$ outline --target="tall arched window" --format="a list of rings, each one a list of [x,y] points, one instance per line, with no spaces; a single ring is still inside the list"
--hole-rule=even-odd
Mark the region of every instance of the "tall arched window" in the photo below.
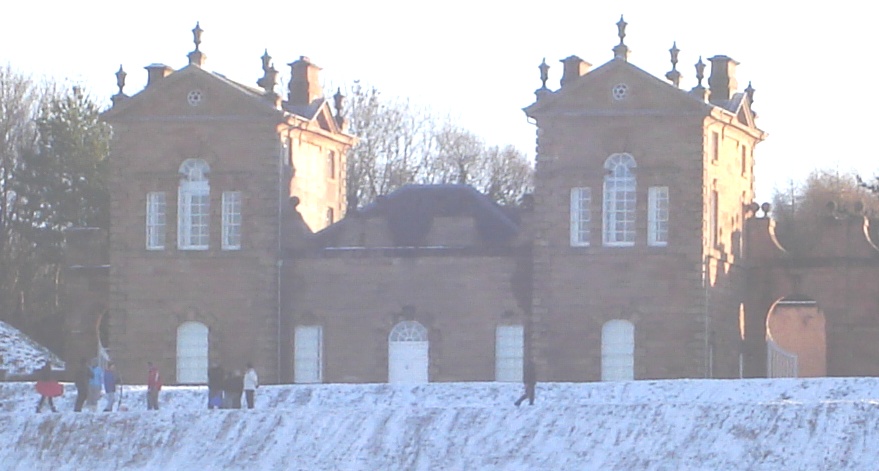
[[[636,166],[636,160],[628,153],[618,153],[610,156],[605,162],[605,169],[609,172],[604,176],[603,197],[603,244],[609,246],[634,246],[635,236],[636,180],[633,170]]]
[[[602,381],[625,381],[634,379],[634,325],[626,320],[614,319],[605,323],[602,328],[601,355],[601,371]]]
[[[427,329],[420,322],[410,320],[401,322],[395,325],[389,336],[389,358],[388,370],[390,383],[426,383],[429,379],[428,371],[429,363],[429,345]]]
[[[178,193],[178,248],[182,250],[206,250],[209,246],[209,214],[210,188],[208,178],[210,170],[208,164],[202,159],[186,159],[179,168],[180,178]]]
[[[209,352],[209,330],[207,326],[199,322],[189,321],[180,325],[177,330],[177,339],[176,378],[178,384],[198,384],[205,383],[207,379]]]

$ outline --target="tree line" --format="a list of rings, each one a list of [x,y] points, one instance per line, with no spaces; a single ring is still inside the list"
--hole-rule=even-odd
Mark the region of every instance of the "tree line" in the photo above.
[[[62,87],[55,83],[35,80],[6,66],[0,69],[0,319],[22,329],[57,352],[63,347],[63,308],[60,297],[63,280],[63,230],[75,226],[109,227],[109,199],[105,184],[110,128],[99,120],[99,106],[78,87]]]

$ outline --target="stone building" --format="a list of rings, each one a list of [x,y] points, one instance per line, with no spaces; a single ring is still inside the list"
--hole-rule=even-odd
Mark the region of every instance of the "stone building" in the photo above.
[[[878,295],[879,255],[868,220],[856,211],[834,210],[813,253],[794,257],[776,242],[768,208],[754,202],[754,149],[767,136],[756,124],[753,87],[739,91],[735,59],[719,54],[696,64],[696,87],[681,90],[677,46],[670,49],[672,69],[663,81],[630,63],[622,18],[612,59],[597,68],[574,55],[562,60],[561,87],[550,91],[545,61],[535,102],[523,110],[536,125],[537,143],[534,194],[515,208],[501,207],[468,186],[411,184],[362,208],[345,206],[345,155],[356,139],[345,132],[341,95],[331,105],[320,95],[318,68],[305,57],[293,62],[286,100],[275,92],[277,74],[267,53],[256,89],[205,70],[198,26],[188,65],[177,71],[160,64],[148,65],[149,85],[133,97],[123,94],[125,73],[119,68],[119,92],[104,117],[113,127],[111,192],[112,214],[108,262],[78,263],[71,273],[91,278],[74,286],[105,287],[106,303],[80,301],[71,340],[78,355],[96,343],[94,310],[107,306],[101,320],[109,349],[126,377],[135,377],[148,359],[160,364],[169,383],[204,383],[208,363],[219,362],[233,369],[253,360],[268,382],[342,382],[521,381],[525,362],[533,362],[541,382],[759,376],[877,374]]]

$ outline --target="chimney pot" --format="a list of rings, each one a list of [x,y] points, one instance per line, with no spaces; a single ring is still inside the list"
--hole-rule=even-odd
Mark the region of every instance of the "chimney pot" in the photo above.
[[[735,92],[738,86],[735,74],[736,65],[740,64],[728,56],[722,55],[717,55],[709,59],[711,63],[711,73],[708,80],[710,93],[709,98],[710,102],[716,105],[728,101]]]
[[[148,81],[146,86],[148,87],[159,80],[166,77],[172,73],[173,69],[166,65],[159,63],[155,63],[145,67],[148,73]]]
[[[586,74],[590,70],[591,64],[574,55],[560,61],[563,63],[563,76],[560,83],[562,87],[569,81]]]

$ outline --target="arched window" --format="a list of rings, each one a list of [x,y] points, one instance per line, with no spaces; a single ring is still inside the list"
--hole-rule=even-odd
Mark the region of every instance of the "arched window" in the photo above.
[[[615,319],[605,323],[602,328],[601,355],[601,373],[602,381],[625,381],[634,379],[634,326],[630,321]]]
[[[209,216],[210,188],[208,178],[210,170],[208,164],[202,159],[186,159],[179,168],[180,178],[178,193],[178,248],[182,250],[206,250],[209,246]]]
[[[604,176],[603,198],[603,244],[609,246],[634,246],[635,236],[636,180],[633,170],[636,166],[636,161],[630,154],[624,153],[612,154],[605,162],[605,169],[609,172]]]
[[[198,384],[207,382],[207,377],[209,354],[209,330],[207,326],[199,322],[188,321],[180,325],[177,330],[177,339],[176,378],[178,384]]]
[[[428,331],[424,326],[416,321],[402,321],[394,326],[389,336],[388,379],[390,383],[428,383],[429,350]]]

